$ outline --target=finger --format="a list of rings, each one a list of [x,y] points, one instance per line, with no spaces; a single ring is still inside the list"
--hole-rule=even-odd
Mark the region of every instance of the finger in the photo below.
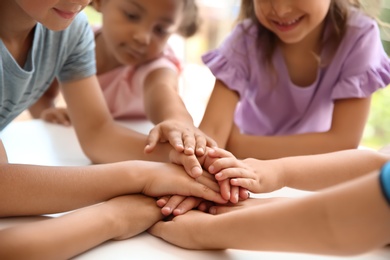
[[[185,151],[185,149],[182,138],[181,132],[175,131],[171,131],[173,132],[170,132],[167,139],[169,140],[169,142],[174,149],[179,152],[181,152]]]
[[[71,123],[70,119],[65,111],[58,111],[57,115],[57,119],[60,124],[67,126],[71,125]]]
[[[166,204],[161,210],[161,212],[164,216],[168,216],[168,215],[172,214],[173,210],[176,209],[179,204],[186,199],[186,197],[177,195],[175,195],[171,197]]]
[[[199,177],[203,174],[203,170],[196,156],[194,155],[186,155],[184,153],[181,159],[182,164],[185,170],[191,177],[195,178]]]
[[[210,202],[212,201],[207,201],[203,200],[203,202],[202,200],[198,207],[198,210],[204,212],[208,212],[211,207],[216,205],[214,204],[216,203]]]
[[[153,151],[155,148],[158,142],[160,137],[160,133],[158,127],[154,127],[152,130],[151,129],[147,138],[146,147],[145,145],[144,151],[145,153],[149,153]]]
[[[214,191],[210,188],[209,187],[199,183],[195,182],[194,184],[190,186],[190,194],[191,194],[196,197],[202,198],[206,200],[212,201],[220,204],[224,204],[227,203],[227,200],[223,199],[220,193]]]
[[[220,191],[222,198],[227,199],[225,200],[230,200],[231,194],[231,189],[230,182],[227,178],[226,180],[219,182],[220,187]]]
[[[244,166],[240,166],[239,162],[237,159],[230,157],[223,157],[225,158],[220,158],[211,163],[211,164],[208,169],[210,173],[216,173],[228,168],[235,168],[242,167]]]
[[[221,158],[228,157],[235,158],[235,156],[230,152],[224,149],[216,147],[212,147],[214,148],[209,151],[209,156],[217,158]]]
[[[250,191],[251,192],[257,193],[262,192],[263,189],[260,186],[256,181],[252,179],[242,178],[232,178],[234,179],[230,179],[230,184],[233,186],[241,187]]]
[[[169,200],[171,196],[164,196],[160,198],[156,201],[157,207],[158,205],[161,209],[162,208],[166,205]]]
[[[216,172],[215,177],[218,181],[230,178],[241,178],[252,179],[256,179],[256,174],[246,169],[233,167],[231,168],[221,169],[217,174]]]
[[[230,190],[231,195],[230,200],[231,203],[235,203],[234,204],[239,202],[239,187],[235,186],[231,186],[231,192]]]
[[[207,136],[206,137],[206,146],[210,147],[214,149],[218,149],[218,145],[216,141],[214,139]]]
[[[203,199],[192,197],[187,197],[173,210],[173,215],[177,216],[185,213],[192,209],[197,208],[200,203],[202,200]]]
[[[250,193],[247,189],[240,187],[239,188],[239,196],[241,200],[245,200],[250,198]]]
[[[209,212],[211,214],[216,215],[225,213],[233,211],[238,209],[235,206],[230,203],[229,203],[225,205],[218,205],[210,207]]]
[[[197,178],[196,179],[197,182],[208,187],[214,191],[218,193],[220,193],[220,186],[214,178],[209,178],[206,173],[201,176]]]
[[[196,141],[196,145],[195,149],[197,157],[198,156],[203,156],[205,154],[207,142],[206,137],[202,135],[196,134],[195,137]]]
[[[195,146],[196,140],[194,135],[193,132],[187,129],[186,131],[182,133],[182,140],[184,144],[184,153],[187,155],[194,155],[195,153]]]

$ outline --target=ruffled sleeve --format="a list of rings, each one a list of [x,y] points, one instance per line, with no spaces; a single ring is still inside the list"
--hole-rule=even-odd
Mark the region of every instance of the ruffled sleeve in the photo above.
[[[385,52],[380,39],[379,29],[375,21],[368,18],[361,18],[359,26],[354,24],[345,37],[347,39],[340,48],[342,52],[345,56],[343,65],[342,65],[339,79],[334,88],[332,94],[332,99],[357,98],[363,98],[368,97],[377,90],[385,87],[390,84],[390,60]],[[362,19],[365,23],[363,27],[362,23]],[[338,54],[342,53],[339,50]]]
[[[246,21],[237,26],[219,48],[211,51],[202,56],[202,59],[204,63],[211,71],[216,78],[224,83],[228,88],[238,92],[242,96],[243,92],[249,81],[250,53],[248,50],[248,46],[254,46],[256,42],[256,38],[248,27],[248,22]]]

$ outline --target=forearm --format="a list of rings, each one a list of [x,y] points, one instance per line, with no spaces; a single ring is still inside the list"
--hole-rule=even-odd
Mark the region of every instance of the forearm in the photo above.
[[[147,117],[155,124],[171,119],[178,120],[184,120],[188,122],[193,123],[192,117],[188,112],[185,105],[178,92],[178,74],[171,69],[166,68],[164,69],[158,69],[150,73],[145,80],[144,92],[145,110]]]
[[[309,190],[317,190],[356,178],[369,173],[380,168],[385,162],[390,160],[390,155],[368,150],[359,150],[355,149],[317,155],[303,156],[288,157],[270,161],[272,163],[274,162],[281,170],[285,186],[298,189]]]
[[[67,211],[93,204],[124,194],[140,193],[143,188],[147,171],[152,170],[154,166],[146,167],[146,163],[139,161],[102,165],[79,167],[51,167],[27,165],[5,164],[0,164],[0,202],[0,216],[34,215],[47,214]]]
[[[297,199],[273,203],[221,215],[217,216],[202,229],[204,247],[209,248],[232,248],[253,250],[301,252],[310,253],[345,255],[362,253],[380,247],[384,246],[390,242],[390,209],[379,189],[378,174],[374,173],[342,185],[332,187],[317,194]]]
[[[113,226],[107,217],[104,211],[100,210],[103,205],[97,205],[89,208],[82,209],[57,218],[50,219],[13,227],[0,231],[0,259],[7,259],[68,259],[101,243],[114,237],[115,235]]]
[[[290,156],[307,155],[333,152],[341,150],[358,148],[359,140],[352,142],[342,136],[326,132],[322,133],[314,133],[285,136],[256,136],[241,134],[237,130],[229,136],[229,139],[227,145],[227,149],[239,158],[248,158],[250,157],[260,159],[273,159]]]
[[[189,123],[193,124],[193,120],[186,107],[183,101],[177,92],[166,86],[165,90],[160,90],[158,95],[149,95],[150,97],[145,102],[145,110],[148,118],[155,124],[171,119],[176,120],[189,122]],[[164,95],[163,95],[159,94],[164,91]]]
[[[89,159],[94,163],[108,163],[129,160],[167,161],[171,147],[169,144],[163,143],[158,144],[155,151],[152,153],[144,154],[144,148],[146,144],[146,140],[147,136],[135,131],[122,126],[113,121],[102,125],[90,131],[87,130],[79,133],[78,136],[82,149]]]

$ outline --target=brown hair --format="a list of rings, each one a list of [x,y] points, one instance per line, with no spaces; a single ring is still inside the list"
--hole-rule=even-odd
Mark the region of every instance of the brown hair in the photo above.
[[[200,24],[200,20],[198,7],[195,2],[197,2],[194,0],[184,0],[185,4],[182,22],[181,23],[177,31],[178,34],[186,38],[193,36],[199,30]]]
[[[349,8],[351,5],[360,8],[361,4],[359,0],[332,0],[329,11],[325,19],[329,20],[331,23],[331,27],[332,29],[328,38],[324,40],[324,45],[331,46],[331,53],[335,53],[345,33],[347,25],[348,13]],[[262,43],[264,46],[264,50],[266,62],[270,65],[272,57],[274,53],[276,46],[277,36],[270,31],[265,29],[260,23],[257,18],[255,13],[253,0],[241,0],[241,6],[238,18],[237,17],[236,23],[242,22],[244,20],[249,19],[259,28],[257,37],[258,41],[258,44]]]
[[[177,30],[178,34],[185,38],[188,38],[196,34],[199,29],[201,21],[200,20],[198,7],[195,2],[195,0],[185,0],[184,3],[184,7],[183,18],[179,27]],[[91,6],[93,6],[93,0],[91,0],[89,4]]]

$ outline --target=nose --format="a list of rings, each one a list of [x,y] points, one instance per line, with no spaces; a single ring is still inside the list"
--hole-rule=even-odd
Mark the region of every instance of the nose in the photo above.
[[[280,18],[282,18],[292,11],[290,0],[272,0],[271,3],[271,7],[273,12]]]
[[[150,31],[143,29],[141,29],[137,31],[133,34],[133,39],[138,43],[141,45],[149,45],[151,40],[151,32],[148,32]]]

